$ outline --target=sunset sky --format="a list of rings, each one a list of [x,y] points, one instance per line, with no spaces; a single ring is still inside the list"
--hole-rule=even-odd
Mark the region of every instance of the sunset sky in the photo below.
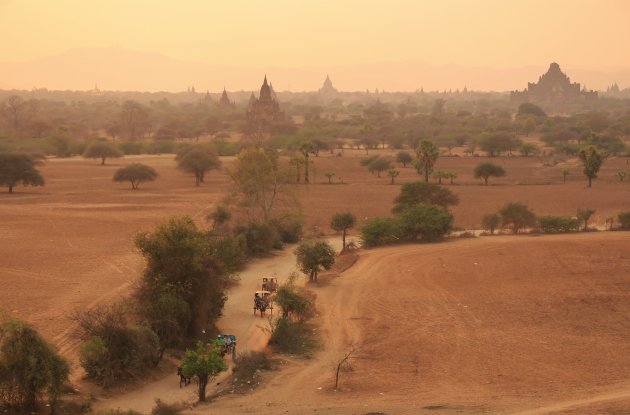
[[[0,0],[0,62],[20,62],[63,53],[69,49],[117,47],[140,52],[154,52],[182,61],[255,68],[274,67],[291,68],[336,66],[371,63],[419,61],[435,65],[491,66],[501,68],[535,65],[545,67],[552,61],[559,61],[564,67],[599,68],[630,67],[630,53],[626,50],[630,36],[630,1],[619,0],[523,1],[487,0],[478,1],[364,0],[327,0],[307,1],[285,0],[250,1],[232,0],[214,1],[206,0]]]

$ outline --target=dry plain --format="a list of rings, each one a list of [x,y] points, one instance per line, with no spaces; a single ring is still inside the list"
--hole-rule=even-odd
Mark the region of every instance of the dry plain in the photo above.
[[[328,284],[316,288],[323,348],[316,358],[272,375],[269,384],[251,396],[217,401],[199,412],[302,412],[361,413],[371,410],[397,414],[443,411],[467,413],[509,413],[548,406],[548,413],[562,413],[573,404],[592,406],[592,413],[621,413],[627,407],[629,375],[630,262],[628,233],[601,233],[579,235],[524,237],[506,236],[453,241],[435,245],[402,246],[366,251],[356,265]],[[176,170],[172,156],[140,156],[118,159],[103,167],[82,159],[50,159],[41,169],[48,183],[44,188],[17,188],[17,194],[0,193],[1,308],[7,313],[31,322],[69,357],[75,357],[76,343],[70,335],[71,315],[99,301],[107,301],[126,294],[142,270],[142,260],[133,248],[132,237],[138,231],[149,230],[170,215],[189,214],[205,226],[204,217],[230,188],[226,172],[211,172],[203,185],[196,189],[193,179]],[[555,160],[551,158],[495,158],[509,174],[485,187],[472,177],[472,168],[486,158],[442,157],[436,168],[459,173],[452,189],[462,200],[453,210],[457,227],[478,230],[481,217],[510,201],[526,202],[538,214],[573,214],[578,206],[597,209],[593,222],[601,227],[606,218],[630,207],[630,184],[616,182],[615,171],[628,169],[625,159],[609,158],[593,188],[588,189],[575,160]],[[358,165],[364,151],[345,150],[342,157],[324,155],[315,158],[314,184],[293,186],[306,217],[308,234],[331,233],[327,225],[331,214],[349,209],[361,219],[388,214],[401,183],[419,179],[411,168],[404,168],[393,186],[386,177],[377,178]],[[161,176],[156,182],[143,184],[138,192],[110,180],[116,168],[135,161],[153,165]],[[329,392],[331,364],[351,341],[362,346],[353,371],[345,374],[342,392]],[[561,169],[572,169],[566,184],[562,183]],[[393,158],[394,152],[383,150],[371,153]],[[335,172],[331,186],[323,173]],[[612,403],[589,402],[599,396]]]

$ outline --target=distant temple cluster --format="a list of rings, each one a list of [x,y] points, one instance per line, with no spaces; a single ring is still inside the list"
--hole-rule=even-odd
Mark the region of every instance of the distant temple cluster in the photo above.
[[[267,82],[266,75],[263,84],[261,87],[259,96],[257,99],[252,91],[252,93],[248,104],[247,115],[248,120],[252,122],[275,122],[283,120],[285,116],[281,110],[275,93],[271,84]]]
[[[515,91],[511,92],[511,100],[517,102],[564,102],[582,100],[589,100],[596,99],[598,95],[596,91],[589,91],[582,89],[579,83],[571,83],[570,78],[565,75],[561,70],[559,65],[554,62],[550,66],[547,72],[539,77],[538,83],[528,83],[528,89],[521,91]]]

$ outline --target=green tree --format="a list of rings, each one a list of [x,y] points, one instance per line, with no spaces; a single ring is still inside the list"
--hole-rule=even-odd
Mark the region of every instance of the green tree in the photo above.
[[[528,209],[526,205],[519,203],[509,203],[499,211],[500,217],[501,215],[502,227],[511,226],[514,234],[518,234],[520,229],[536,226],[537,220],[536,215]]]
[[[124,155],[115,147],[111,144],[103,141],[99,141],[89,145],[83,154],[83,158],[97,159],[101,159],[101,165],[104,165],[107,158],[119,158]]]
[[[402,186],[400,194],[395,198],[392,213],[398,213],[408,207],[422,204],[442,206],[446,208],[450,206],[457,205],[459,201],[458,197],[449,190],[444,187],[431,183],[417,182],[407,183]]]
[[[206,401],[206,389],[209,381],[221,372],[227,370],[227,366],[220,354],[218,349],[213,347],[207,348],[202,342],[198,342],[195,349],[191,350],[186,350],[182,365],[182,371],[184,376],[197,378],[198,387],[198,397],[199,401]]]
[[[588,229],[588,222],[591,217],[595,212],[595,209],[586,208],[584,209],[577,209],[577,219],[582,222],[584,223],[583,231],[587,231]]]
[[[329,181],[329,184],[332,184],[332,177],[336,176],[334,172],[325,172],[325,177],[327,177]]]
[[[528,157],[529,155],[536,154],[539,150],[538,146],[534,143],[531,143],[525,142],[520,145],[519,150],[523,156]]]
[[[204,180],[205,174],[209,171],[217,169],[221,166],[221,162],[215,153],[207,148],[198,147],[190,150],[176,157],[179,169],[192,174],[195,176],[196,186],[199,186]]]
[[[319,271],[323,268],[327,270],[331,268],[335,261],[335,253],[332,247],[325,241],[303,241],[298,247],[295,252],[297,257],[297,262],[302,272],[308,275],[311,282],[316,282]]]
[[[345,249],[346,245],[346,236],[348,229],[353,228],[356,224],[356,217],[353,213],[348,212],[344,213],[338,213],[333,216],[331,220],[331,228],[338,232],[342,232],[342,248]]]
[[[444,207],[433,205],[425,205],[421,204],[405,208],[398,216],[400,234],[403,238],[414,241],[420,237],[423,241],[435,241],[450,231],[453,219],[452,214]]]
[[[450,184],[453,185],[454,183],[454,178],[455,180],[458,176],[457,173],[453,172],[448,172],[446,178],[448,178],[450,180]]]
[[[474,170],[474,178],[483,178],[486,186],[488,184],[488,179],[491,177],[502,177],[506,175],[505,170],[501,166],[491,163],[482,163],[477,166]]]
[[[51,414],[55,414],[57,406],[57,400],[68,377],[69,371],[69,364],[31,327],[16,320],[5,320],[0,327],[0,405],[6,407],[17,407],[28,413],[36,409],[38,398],[44,393],[48,395]]]
[[[391,180],[390,182],[393,186],[395,178],[399,176],[400,172],[397,170],[393,168],[390,168],[387,173]]]
[[[25,186],[29,185],[34,186],[41,186],[45,183],[41,174],[35,167],[40,158],[31,155],[20,153],[0,153],[0,186],[8,186],[8,192],[12,193],[15,185],[21,183]]]
[[[438,182],[438,184],[442,184],[442,179],[448,178],[448,173],[443,171],[436,171],[433,176]]]
[[[167,222],[160,225],[151,233],[141,233],[136,236],[134,243],[147,262],[146,267],[137,292],[137,297],[143,304],[144,316],[151,328],[159,334],[163,332],[160,325],[164,317],[160,313],[168,304],[171,314],[166,317],[172,321],[177,321],[185,328],[184,333],[189,336],[194,336],[218,318],[226,298],[224,293],[228,279],[223,271],[224,266],[221,259],[216,256],[217,247],[211,245],[206,233],[199,231],[191,217],[171,217]],[[190,308],[189,314],[182,310],[178,304],[164,297],[166,292],[172,294],[184,301]],[[170,341],[160,340],[163,346],[171,345]],[[183,315],[189,315],[188,321],[181,322]],[[161,301],[167,301],[164,307],[158,307]]]
[[[134,163],[119,169],[115,173],[113,179],[116,182],[130,181],[133,190],[137,190],[140,183],[154,181],[158,175],[156,171],[150,166],[138,163]]]
[[[301,179],[301,170],[305,163],[304,156],[300,155],[290,159],[289,163],[296,168],[296,183],[300,183]]]
[[[376,172],[378,177],[380,178],[380,173],[387,170],[391,168],[391,163],[387,160],[383,158],[377,157],[369,163],[367,167],[371,174],[372,173]]]
[[[501,222],[501,217],[497,214],[486,214],[482,219],[482,225],[483,229],[488,230],[490,233],[492,235],[496,229],[500,226]]]
[[[519,106],[517,116],[518,117],[524,116],[531,115],[538,117],[546,117],[546,113],[538,106],[534,104],[530,103],[524,103]]]
[[[578,156],[583,165],[584,169],[583,171],[586,177],[588,178],[589,188],[592,186],[592,179],[597,178],[597,175],[603,163],[605,158],[605,154],[594,146],[591,145],[581,149],[578,153]]]
[[[413,161],[413,158],[411,154],[405,151],[401,151],[397,153],[396,160],[397,162],[402,164],[404,168]]]
[[[439,151],[438,147],[428,140],[423,140],[420,144],[416,150],[416,158],[414,166],[419,173],[423,171],[425,182],[429,183],[429,177],[433,170],[436,161],[439,156]]]
[[[253,147],[241,151],[238,156],[230,175],[236,190],[242,197],[244,205],[259,209],[265,222],[269,220],[273,209],[281,196],[286,200],[288,195],[284,185],[287,181],[288,174],[282,171],[278,158],[277,151],[258,147]]]

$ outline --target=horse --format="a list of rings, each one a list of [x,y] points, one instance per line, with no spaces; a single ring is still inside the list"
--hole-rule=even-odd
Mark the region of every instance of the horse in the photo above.
[[[268,302],[263,299],[264,298],[256,297],[254,301],[254,316],[259,309],[261,317],[264,317],[265,312],[268,306]]]
[[[177,370],[177,374],[180,378],[179,386],[182,388],[182,386],[187,386],[189,385],[191,381],[191,377],[190,376],[188,377],[184,376],[182,367],[180,365]]]

